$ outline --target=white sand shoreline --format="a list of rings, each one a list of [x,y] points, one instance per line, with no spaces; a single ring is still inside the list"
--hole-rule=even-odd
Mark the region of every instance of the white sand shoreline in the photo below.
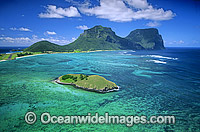
[[[6,61],[8,60],[0,60],[0,62]]]
[[[18,57],[16,57],[16,59],[20,59],[21,58],[34,56],[41,55],[45,55],[43,54],[36,54],[34,55],[30,55]]]
[[[34,55],[30,55],[18,57],[14,58],[16,59],[20,59],[21,58],[34,56],[41,55],[45,55],[43,54],[36,54]],[[10,61],[8,60],[0,60],[0,62],[6,61]]]
[[[19,58],[29,57],[33,56],[42,55],[48,54],[49,53],[42,53],[40,54],[28,55],[14,58],[17,59],[21,59]],[[80,53],[86,53],[95,52],[108,51],[116,51],[114,50],[96,50],[94,51],[89,51],[77,52]],[[70,53],[68,54],[72,53],[76,53],[74,52],[57,52],[53,53],[50,53],[50,54],[54,54],[65,53]],[[0,60],[0,62],[7,61],[9,60]]]

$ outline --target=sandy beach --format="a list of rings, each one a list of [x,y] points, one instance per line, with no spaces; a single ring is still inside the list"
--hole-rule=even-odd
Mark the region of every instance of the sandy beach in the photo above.
[[[20,59],[21,58],[34,56],[41,55],[45,55],[43,54],[36,54],[34,55],[30,55],[18,57],[16,57],[16,59]],[[10,61],[8,60],[0,60],[0,62],[6,61]]]
[[[6,61],[8,60],[0,60],[0,62]]]
[[[18,57],[16,57],[16,59],[20,59],[21,58],[34,56],[41,55],[45,55],[43,54],[36,54],[34,55],[30,55]]]

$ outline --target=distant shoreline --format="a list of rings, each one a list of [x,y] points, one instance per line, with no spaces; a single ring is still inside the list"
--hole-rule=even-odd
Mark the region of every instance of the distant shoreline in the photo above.
[[[29,55],[25,56],[17,57],[15,58],[18,59],[28,57],[34,56],[48,54],[46,53],[42,54]]]
[[[27,55],[19,57],[15,57],[15,59],[20,59],[21,58],[34,56],[48,54],[60,54],[67,53],[65,54],[76,53],[86,53],[95,52],[108,51],[116,51],[114,50],[97,50],[93,51],[87,51],[73,52],[56,52],[46,53],[42,53],[30,55]],[[2,54],[4,55],[17,54],[15,53],[9,53],[11,54],[4,53],[6,54]],[[9,60],[7,59],[5,60],[0,60],[0,62],[7,61]],[[22,51],[21,53],[23,53]],[[34,53],[33,51],[32,53]]]

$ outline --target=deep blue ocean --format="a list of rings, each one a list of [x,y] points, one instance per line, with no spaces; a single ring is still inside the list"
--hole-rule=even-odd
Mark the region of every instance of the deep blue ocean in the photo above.
[[[9,61],[0,62],[0,131],[101,131],[116,132],[114,131],[129,132],[133,131],[172,132],[200,132],[200,48],[167,48],[166,50],[148,51],[134,51],[130,50],[114,51],[106,51],[85,53],[55,54],[49,54],[27,57]],[[54,115],[87,115],[88,111],[93,114],[97,112],[102,115],[107,111],[111,115],[145,115],[149,117],[153,115],[172,115],[176,117],[176,124],[136,124],[130,128],[125,125],[115,124],[63,124],[50,124],[44,125],[38,120],[34,125],[28,125],[24,120],[24,116],[28,111],[32,111],[39,115],[44,112],[48,112]],[[86,91],[69,86],[57,84],[51,81],[62,75],[71,73],[76,74],[86,74],[90,75],[95,74],[100,75],[111,81],[115,82],[120,88],[119,92],[114,92],[103,94]]]
[[[0,54],[10,53],[21,52],[19,51],[12,51],[13,49],[16,50],[21,50],[26,48],[28,47],[0,47]]]

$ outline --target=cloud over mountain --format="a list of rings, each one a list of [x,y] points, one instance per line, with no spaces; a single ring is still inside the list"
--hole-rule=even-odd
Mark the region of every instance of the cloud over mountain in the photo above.
[[[72,17],[80,17],[80,13],[78,11],[76,7],[71,6],[68,8],[64,8],[58,7],[58,8],[54,5],[48,5],[46,8],[46,12],[44,13],[40,13],[39,16],[41,18],[57,18]]]
[[[126,22],[134,20],[142,19],[153,20],[161,21],[162,20],[167,20],[171,19],[176,15],[170,10],[165,11],[163,8],[156,9],[145,0],[104,0],[100,0],[100,5],[98,6],[91,7],[83,6],[79,8],[81,12],[82,13],[88,15],[94,15],[98,17],[98,18],[102,18],[107,19],[111,21],[120,22]]]
[[[151,27],[156,27],[160,26],[160,23],[159,23],[155,21],[153,22],[148,22],[146,25],[146,26]]]
[[[86,25],[81,25],[76,27],[78,29],[84,30],[89,29]]]
[[[47,31],[46,30],[45,34],[52,35],[56,35],[56,33],[55,32]]]

